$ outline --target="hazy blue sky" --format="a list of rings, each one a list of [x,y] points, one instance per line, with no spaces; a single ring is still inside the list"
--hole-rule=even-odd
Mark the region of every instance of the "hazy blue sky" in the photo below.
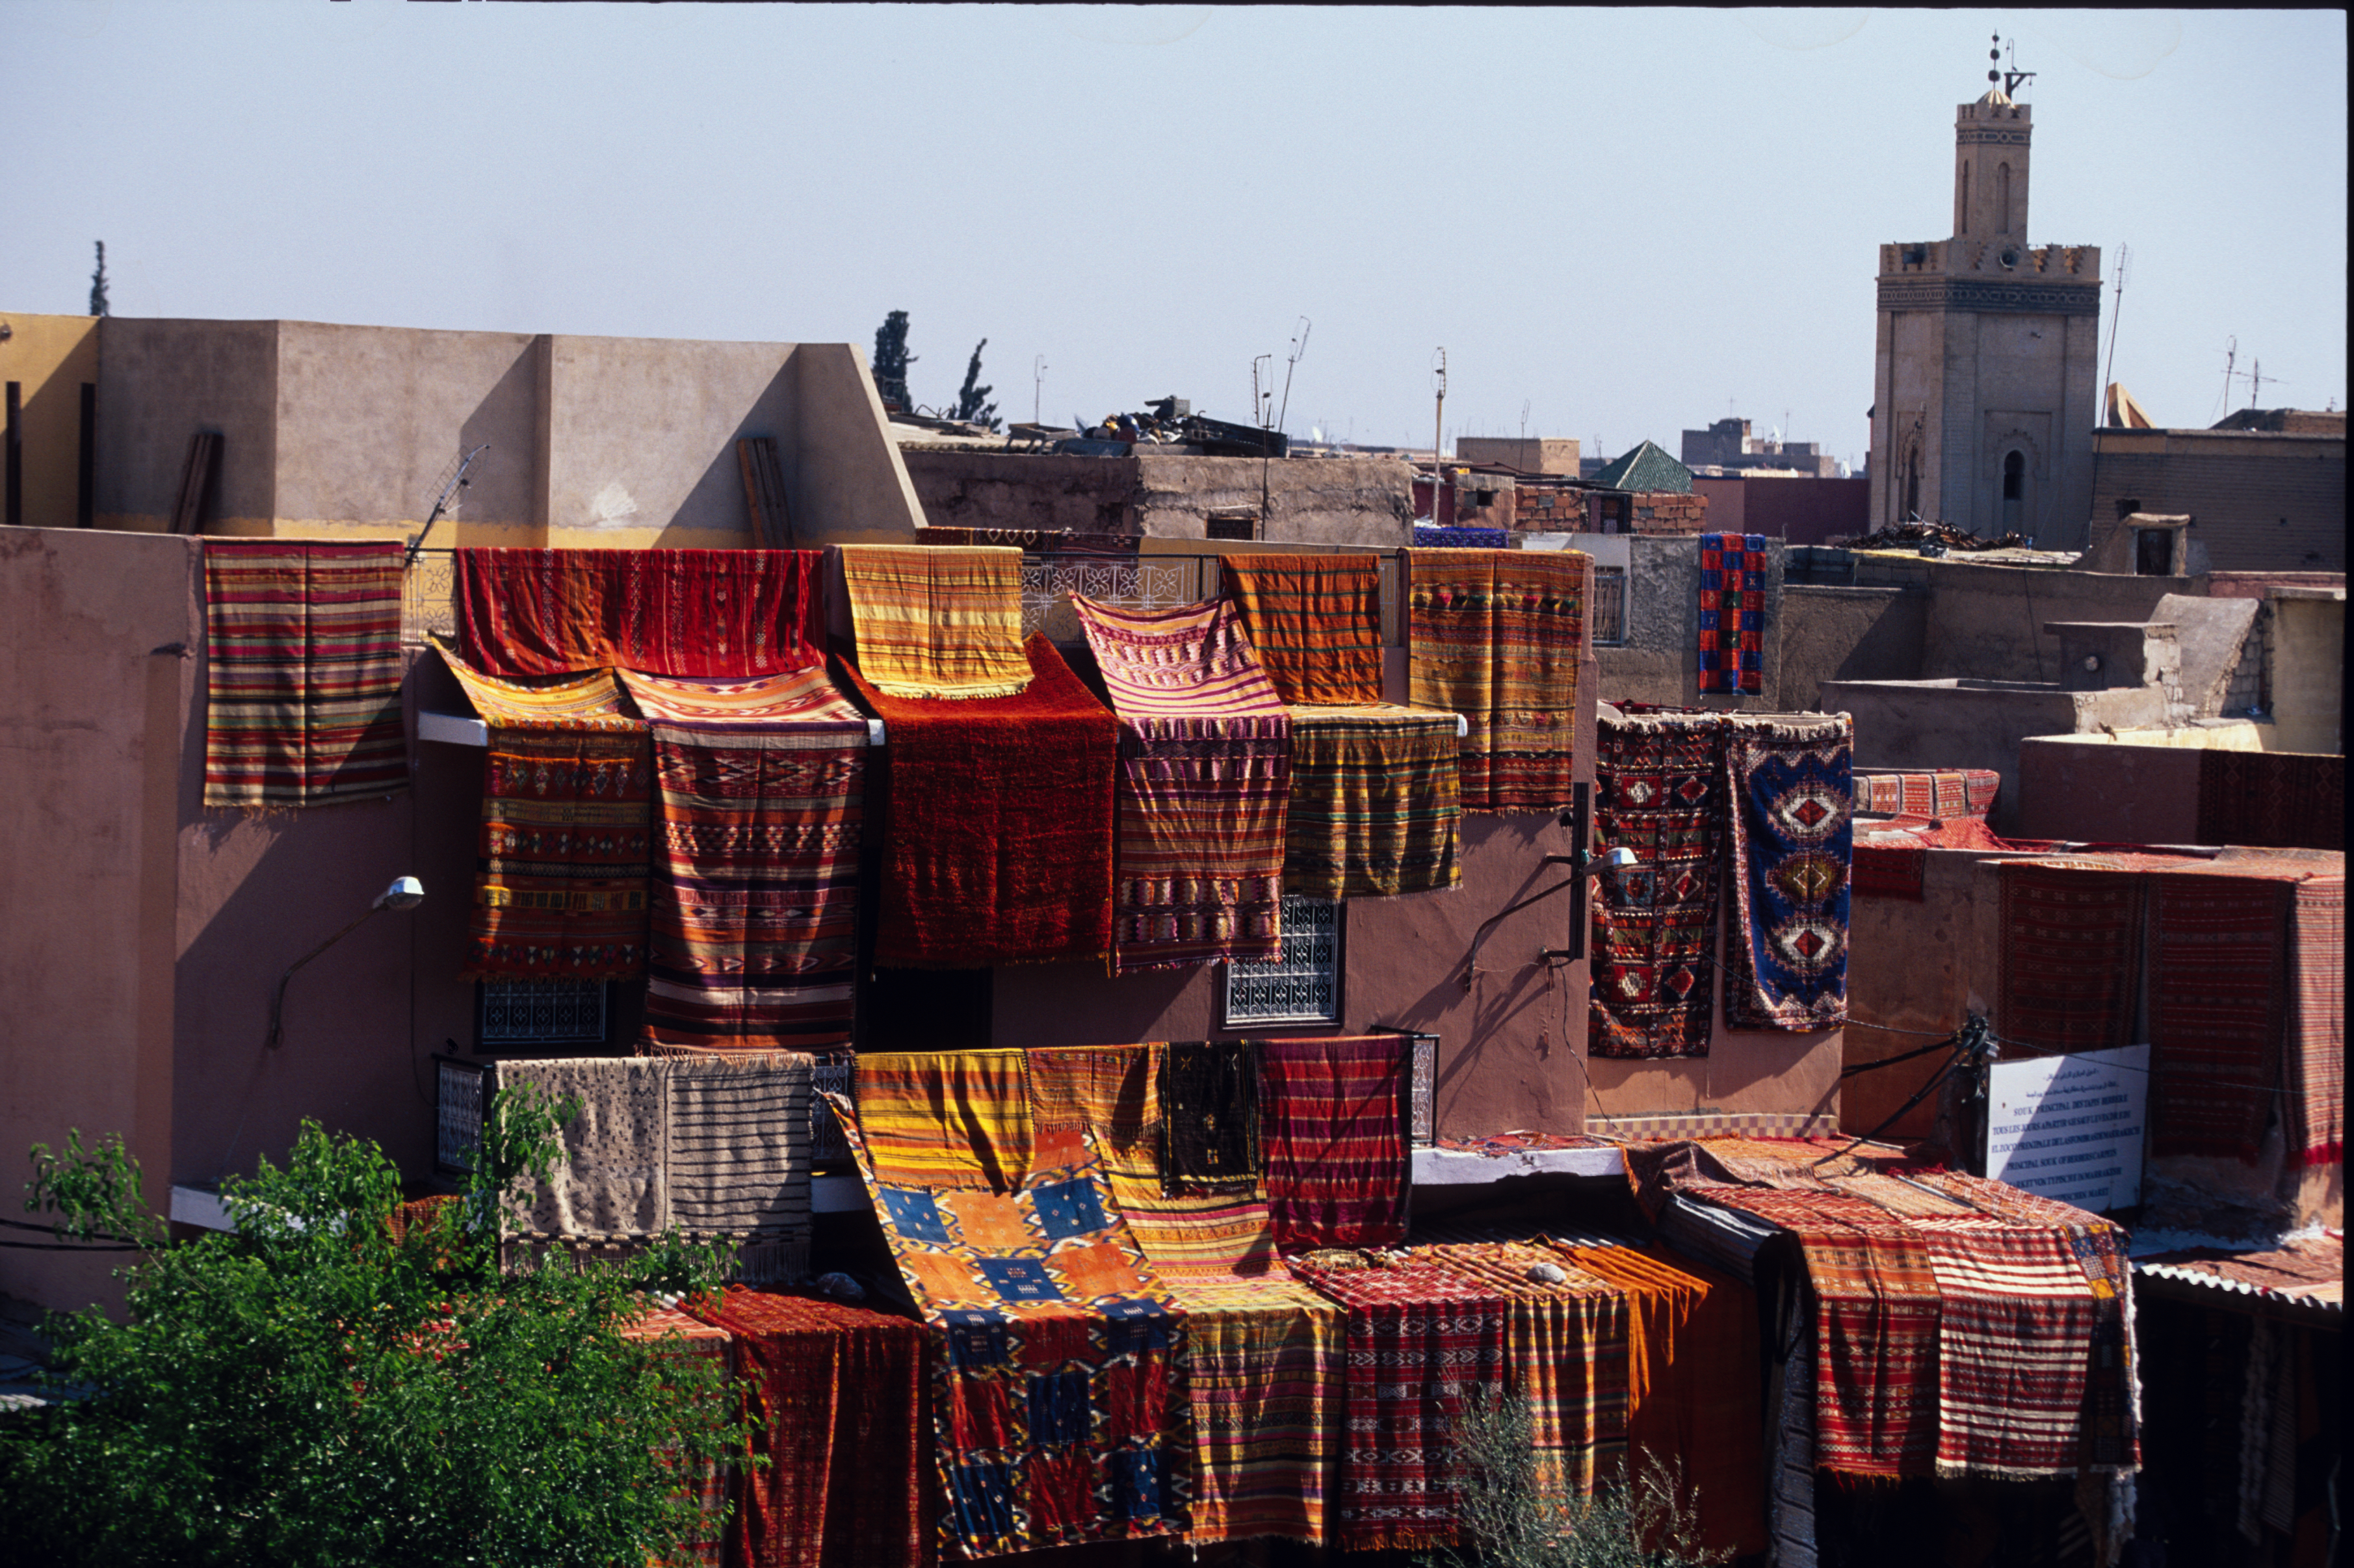
[[[2344,13],[1086,8],[320,4],[182,5],[15,0],[0,8],[1,122],[14,166],[0,236],[0,310],[80,313],[96,238],[106,239],[116,313],[631,335],[870,342],[887,310],[910,312],[918,401],[949,400],[976,339],[1007,415],[1031,417],[1034,355],[1045,356],[1045,417],[1099,416],[1173,391],[1209,413],[1247,418],[1252,356],[1284,354],[1300,315],[1314,323],[1291,389],[1289,428],[1384,443],[1428,440],[1432,350],[1448,349],[1447,432],[1576,435],[1609,452],[1735,411],[1851,459],[1866,447],[1877,245],[1949,234],[1953,109],[1982,92],[1990,34],[2015,37],[2036,117],[2031,240],[2132,249],[2115,370],[2162,425],[2218,418],[2229,338],[2271,378],[2264,405],[2346,406],[2348,24]],[[2118,296],[2104,289],[2104,353]]]

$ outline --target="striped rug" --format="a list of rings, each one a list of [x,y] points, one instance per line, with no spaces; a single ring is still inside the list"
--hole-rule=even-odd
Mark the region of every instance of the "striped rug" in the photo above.
[[[1272,959],[1280,952],[1280,897],[1291,772],[1291,721],[1242,633],[1234,606],[1215,600],[1163,611],[1127,611],[1079,598],[1071,601],[1096,659],[1120,726],[1112,964],[1115,974],[1237,959]]]
[[[1408,550],[1408,694],[1415,705],[1451,711],[1465,717],[1469,731],[1460,743],[1460,799],[1466,811],[1552,810],[1572,801],[1579,663],[1585,652],[1585,611],[1592,561],[1581,552]]]
[[[204,804],[212,807],[295,807],[390,794],[409,784],[401,697],[401,546],[398,541],[339,544],[212,538],[204,541],[207,630],[207,700]]]
[[[738,678],[804,668],[822,661],[823,646],[822,553],[816,550],[466,548],[455,551],[458,644],[469,663],[493,674],[510,677],[623,668],[675,676]]]
[[[621,672],[633,700],[651,721],[660,812],[652,894],[644,1039],[659,1046],[687,1049],[823,1049],[849,1044],[853,1029],[859,863],[869,731],[865,718],[837,692],[822,668],[738,682],[696,681]]]
[[[1373,556],[1231,555],[1220,558],[1222,591],[1240,610],[1248,641],[1285,705],[1344,705],[1379,703],[1383,686],[1379,558]]]
[[[1407,894],[1455,886],[1461,877],[1457,858],[1460,809],[1455,716],[1451,714],[1373,702],[1352,706],[1292,706],[1292,775],[1283,882],[1286,893],[1327,899]]]
[[[873,546],[841,546],[861,673],[886,695],[904,698],[965,699],[1013,696],[1029,686],[1032,672],[1023,657],[1021,621],[1021,552],[1011,548]]]
[[[864,1151],[877,1180],[892,1185],[1010,1191],[1032,1167],[1034,1137],[1026,1052],[1015,1049],[928,1053],[866,1053],[855,1059],[855,1101],[864,1133]]]
[[[2078,1463],[2088,1363],[2099,1307],[2066,1239],[2053,1231],[2012,1226],[1981,1216],[1956,1219],[1916,1218],[1909,1223],[1925,1244],[1942,1303],[1938,1337],[1937,1475],[2022,1479],[2073,1473]]]
[[[1267,1192],[1278,1242],[1286,1253],[1313,1248],[1394,1246],[1405,1239],[1409,1158],[1405,1115],[1411,1068],[1410,1043],[1405,1035],[1270,1040],[1259,1043],[1262,1080],[1259,1105]]]
[[[737,1277],[754,1286],[796,1282],[807,1277],[811,1236],[811,1059],[804,1054],[779,1054],[736,1057],[705,1056],[672,1059],[666,1064],[666,1177],[670,1226],[698,1235],[729,1237],[738,1247]]]

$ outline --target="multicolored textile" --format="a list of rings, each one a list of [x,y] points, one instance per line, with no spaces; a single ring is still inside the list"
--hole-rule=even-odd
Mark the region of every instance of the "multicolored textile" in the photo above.
[[[1763,691],[1763,632],[1766,609],[1765,593],[1769,557],[1765,536],[1704,533],[1699,536],[1701,562],[1699,601],[1699,692],[1756,694]]]
[[[864,1155],[882,1181],[891,1185],[1011,1191],[1034,1165],[1032,1103],[1026,1052],[1016,1049],[928,1053],[868,1053],[855,1058],[855,1097],[864,1134]]]
[[[1220,561],[1223,592],[1241,612],[1247,640],[1285,705],[1363,705],[1382,702],[1382,648],[1379,558],[1373,556],[1269,555],[1224,556]]]
[[[2123,1046],[2129,1041],[2139,987],[2145,878],[2137,873],[2010,861],[1999,868],[2001,940],[1999,1033],[2008,1054],[2071,1053]]]
[[[2163,874],[2150,878],[2152,914],[2148,978],[2149,1039],[2151,1051],[2150,1152],[2158,1156],[2230,1156],[2254,1164],[2274,1105],[2289,1008],[2286,987],[2294,882],[2271,879]]]
[[[2344,759],[2343,756],[2274,752],[2239,752],[2211,749],[2200,751],[2197,831],[2200,843],[2343,849],[2345,845]]]
[[[1172,1042],[1161,1057],[1160,1096],[1161,1118],[1161,1166],[1164,1195],[1207,1192],[1257,1194],[1261,1161],[1258,1107],[1258,1065],[1256,1050],[1248,1042]]]
[[[1416,547],[1505,549],[1511,546],[1511,535],[1509,530],[1455,526],[1438,526],[1418,524],[1414,528],[1412,543]]]
[[[701,682],[620,673],[638,706],[651,720],[655,772],[661,793],[660,866],[652,880],[644,1038],[659,1047],[693,1050],[823,1049],[849,1044],[853,1029],[859,862],[868,723],[834,688],[821,668],[739,682]]]
[[[1927,1248],[1940,1299],[1936,1474],[2019,1479],[2072,1473],[2078,1464],[2087,1368],[2086,1348],[2093,1340],[2098,1307],[2066,1238],[2052,1232],[2013,1227],[1981,1218],[1923,1219],[1912,1224]]]
[[[821,553],[813,550],[465,548],[456,550],[456,618],[461,652],[468,664],[496,676],[513,677],[621,668],[665,675],[737,679],[801,669],[821,662],[823,644]]]
[[[1853,845],[1850,886],[1854,896],[1893,897],[1919,903],[1925,900],[1927,845],[1895,835],[1875,835],[1858,839]]]
[[[2290,1022],[2284,1055],[2285,1121],[2289,1160],[2301,1167],[2338,1163],[2344,1160],[2346,1082],[2345,1004],[2345,878],[2342,874],[2312,877],[2298,885],[2293,907],[2289,990]]]
[[[646,725],[624,713],[618,680],[605,672],[527,683],[485,675],[443,647],[443,658],[488,729],[481,829],[463,979],[628,979],[643,972],[646,958],[651,847],[651,751]]]
[[[964,700],[1010,697],[1024,693],[1034,676],[1023,652],[1021,609],[1021,555],[1015,550],[984,547],[844,546],[841,551],[862,673],[880,692],[902,699]]]
[[[748,1452],[769,1462],[743,1471],[740,1503],[726,1530],[730,1562],[747,1568],[919,1568],[928,1562],[922,1472],[925,1329],[911,1320],[829,1300],[730,1288],[719,1302],[689,1301],[688,1308],[733,1337],[737,1371],[758,1419]]]
[[[1339,1427],[1340,1310],[1283,1272],[1266,1202],[1247,1195],[1164,1196],[1159,1169],[1161,1065],[1166,1047],[1157,1044],[1033,1049],[1029,1064],[1039,1160],[1047,1162],[1083,1134],[1092,1137],[1129,1228],[1187,1322],[1195,1470],[1190,1541],[1198,1543],[1273,1535],[1321,1544],[1327,1533],[1326,1510],[1341,1446]]]
[[[1193,1444],[1185,1317],[1161,1286],[1127,1228],[1093,1155],[1071,1165],[1034,1171],[1010,1193],[894,1184],[877,1180],[848,1101],[833,1101],[902,1277],[935,1336],[933,1397],[935,1446],[946,1502],[940,1544],[972,1558],[1062,1544],[1181,1534],[1187,1529]]]
[[[1405,1239],[1409,1160],[1406,1115],[1411,1075],[1411,1046],[1406,1035],[1384,1035],[1265,1041],[1258,1045],[1261,1072],[1260,1111],[1267,1194],[1278,1243],[1286,1253],[1310,1248],[1394,1246]]]
[[[1849,882],[1852,846],[1851,721],[1842,715],[1818,720],[1728,718],[1724,744],[1734,899],[1726,941],[1724,1014],[1729,1028],[1798,1032],[1833,1028],[1845,1022],[1850,898]]]
[[[1460,810],[1455,717],[1450,714],[1374,703],[1352,706],[1291,707],[1292,768],[1283,882],[1286,893],[1327,899],[1414,893],[1457,885],[1460,875],[1457,854]]]
[[[1818,1465],[1859,1475],[1902,1477],[1932,1474],[1937,1447],[1939,1291],[1924,1238],[1904,1223],[1863,1199],[1840,1193],[1712,1187],[1691,1195],[1758,1216],[1795,1234],[1801,1245],[1818,1302]]]
[[[1452,1440],[1473,1388],[1492,1387],[1504,1379],[1506,1301],[1499,1292],[1439,1264],[1411,1255],[1393,1266],[1341,1268],[1294,1262],[1294,1274],[1343,1307],[1344,1366],[1341,1396],[1345,1447],[1341,1458],[1333,1544],[1350,1551],[1451,1545],[1459,1529],[1460,1484]]]
[[[1099,959],[1110,950],[1118,725],[1042,635],[1024,646],[1033,678],[1020,696],[940,703],[885,695],[854,670],[849,673],[863,699],[886,721],[889,767],[880,920],[874,961],[885,967],[962,968]]]
[[[1473,1286],[1507,1301],[1502,1385],[1529,1403],[1537,1484],[1549,1498],[1564,1499],[1591,1495],[1598,1480],[1622,1474],[1627,1439],[1628,1294],[1571,1260],[1536,1245],[1510,1242],[1444,1245],[1416,1249],[1415,1255],[1453,1272]],[[1531,1267],[1549,1263],[1568,1277],[1555,1284],[1532,1277]]]
[[[1736,1278],[1657,1249],[1553,1242],[1551,1246],[1565,1259],[1624,1295],[1627,1335],[1626,1429],[1633,1464],[1657,1463],[1679,1477],[1696,1504],[1698,1542],[1708,1550],[1745,1554],[1765,1549],[1766,1542],[1755,1292]]]
[[[267,807],[315,805],[400,790],[409,783],[401,698],[401,551],[398,541],[334,544],[259,539],[206,538],[207,714],[204,803],[209,807]]]
[[[1589,1053],[1597,1057],[1633,1058],[1706,1055],[1712,1027],[1711,963],[1717,935],[1718,861],[1726,829],[1720,729],[1714,721],[1664,715],[1601,719],[1597,726],[1595,825],[1600,848],[1628,848],[1638,859],[1634,869],[1595,876],[1591,916],[1595,978],[1590,999]]]
[[[1233,605],[1216,600],[1164,611],[1124,611],[1076,597],[1071,602],[1097,661],[1119,724],[1119,834],[1115,884],[1114,973],[1235,959],[1269,959],[1279,955],[1281,878],[1291,775],[1291,721],[1242,633]]]
[[[623,1325],[620,1331],[624,1340],[657,1344],[662,1358],[688,1363],[701,1359],[714,1364],[724,1378],[732,1381],[736,1366],[735,1340],[725,1329],[671,1307],[649,1306],[642,1316]],[[672,1496],[695,1500],[702,1516],[703,1531],[698,1539],[687,1543],[683,1555],[658,1560],[661,1568],[693,1563],[706,1568],[720,1568],[724,1559],[731,1478],[727,1470],[715,1460],[695,1463],[684,1486]]]
[[[1592,561],[1580,552],[1526,553],[1500,550],[1478,554],[1408,552],[1409,698],[1417,706],[1449,710],[1465,716],[1469,731],[1460,743],[1460,805],[1468,811],[1553,810],[1572,802],[1578,664],[1585,652],[1585,610]]]
[[[1999,774],[1990,768],[1915,771],[1859,771],[1855,774],[1856,810],[1879,815],[1915,817],[1935,821],[1959,817],[1985,817],[1990,814],[1999,794]]]

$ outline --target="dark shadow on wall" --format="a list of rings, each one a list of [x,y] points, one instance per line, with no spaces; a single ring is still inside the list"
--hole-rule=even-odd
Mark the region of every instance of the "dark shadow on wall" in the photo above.
[[[656,546],[669,547],[694,542],[672,537],[673,533],[736,533],[747,545],[759,545],[759,537],[748,511],[737,441],[756,437],[774,439],[787,496],[799,493],[799,455],[791,385],[793,366],[790,353],[741,415],[734,428],[709,454],[701,473],[664,525]],[[803,518],[790,517],[796,538],[809,526]],[[681,453],[681,465],[692,461],[694,454]]]
[[[489,448],[466,472],[466,488],[454,503],[454,522],[464,527],[514,527],[531,530],[529,539],[517,538],[513,543],[544,543],[546,452],[543,446],[544,413],[540,382],[547,339],[541,336],[525,346],[462,424],[451,461],[462,462],[464,454],[488,443]],[[428,546],[447,548],[458,543],[458,529],[447,519],[435,524]],[[419,499],[419,508],[430,509],[432,496]]]

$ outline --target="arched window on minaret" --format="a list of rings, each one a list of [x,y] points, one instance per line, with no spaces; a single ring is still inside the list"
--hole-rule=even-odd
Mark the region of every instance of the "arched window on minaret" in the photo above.
[[[1996,173],[1995,203],[1998,232],[2006,233],[2011,232],[2010,209],[2010,172],[2008,162],[1999,164]]]
[[[1903,515],[1898,521],[1908,521],[1918,519],[1920,500],[1920,450],[1916,442],[1907,451],[1903,491]]]
[[[1958,226],[1957,234],[1967,235],[1968,229],[1970,165],[1966,162],[1961,168],[1959,178]]]
[[[2001,485],[2002,532],[2019,533],[2023,514],[2025,468],[2023,453],[2014,449],[2003,458]]]

